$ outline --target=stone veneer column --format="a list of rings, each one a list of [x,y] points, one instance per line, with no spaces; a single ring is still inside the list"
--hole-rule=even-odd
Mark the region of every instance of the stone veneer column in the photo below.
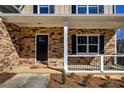
[[[18,58],[19,58],[14,46],[8,32],[1,18],[0,19],[0,71],[4,71],[9,70],[13,68],[13,66],[17,65],[19,62],[18,63]]]

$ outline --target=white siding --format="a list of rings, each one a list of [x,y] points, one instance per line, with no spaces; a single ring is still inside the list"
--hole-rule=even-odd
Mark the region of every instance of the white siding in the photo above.
[[[71,6],[69,5],[56,5],[55,8],[55,14],[71,14]]]
[[[33,14],[33,6],[31,5],[24,5],[24,7],[21,12],[23,14]]]
[[[113,14],[113,6],[111,5],[104,5],[104,14]]]

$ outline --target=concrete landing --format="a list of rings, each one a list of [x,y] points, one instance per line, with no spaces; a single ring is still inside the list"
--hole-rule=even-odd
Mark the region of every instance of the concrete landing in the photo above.
[[[8,80],[2,84],[0,86],[2,88],[45,88],[47,85],[50,75],[49,74],[37,73],[20,73],[16,75]]]

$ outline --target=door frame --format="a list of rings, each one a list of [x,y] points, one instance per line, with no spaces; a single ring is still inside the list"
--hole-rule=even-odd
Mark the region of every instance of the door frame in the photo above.
[[[37,55],[37,36],[40,35],[47,35],[48,36],[48,40],[47,44],[48,42],[48,48],[47,46],[48,51],[47,55],[48,54],[47,56],[48,60],[46,62],[47,65],[49,61],[49,34],[47,33],[38,33],[36,34],[35,35],[35,64],[37,61],[36,57]]]

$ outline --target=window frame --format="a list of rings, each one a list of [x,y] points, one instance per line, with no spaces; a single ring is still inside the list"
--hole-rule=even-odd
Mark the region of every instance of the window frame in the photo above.
[[[88,5],[88,13],[91,14],[100,14],[99,11],[99,5]],[[90,13],[89,10],[90,7],[94,7],[92,6],[97,7],[97,13]]]
[[[78,12],[78,8],[82,6],[76,5],[76,14],[87,14],[87,5],[83,5],[86,6],[86,13],[80,13]],[[83,7],[83,6],[82,7]]]
[[[124,13],[117,13],[116,6],[118,5],[113,5],[113,14],[124,14]]]
[[[86,54],[84,55],[88,54],[87,55],[100,54],[99,52],[100,40],[99,36],[101,35],[97,34],[93,34],[95,35],[89,34],[76,34],[76,54],[80,55],[81,54]],[[89,36],[97,36],[98,38],[98,44],[89,44]],[[78,44],[78,37],[80,36],[86,36],[87,38],[87,44]],[[86,53],[84,52],[80,53],[82,52],[78,52],[78,45],[86,45],[86,50],[87,48]],[[89,52],[89,46],[92,45],[97,45],[98,48],[97,49],[98,52]]]
[[[117,50],[118,46],[117,43],[118,45],[118,41],[117,37],[118,31],[121,31],[121,29],[123,30],[124,28],[121,28],[120,28],[116,30],[115,37],[115,42],[116,40],[115,44],[116,42],[115,48],[116,46],[115,51],[115,53],[119,55],[123,55],[124,53],[119,53],[118,48]]]
[[[83,5],[86,6],[86,13],[80,13],[78,12],[78,8],[82,6],[76,5],[76,14],[100,14],[99,9],[99,5],[96,5],[97,7],[97,12],[99,13],[89,13],[89,9],[92,5]],[[93,5],[93,6],[94,6],[94,5]]]
[[[40,14],[51,14],[50,11],[50,5],[38,5],[37,9],[37,13]],[[40,7],[48,7],[48,13],[40,13]],[[55,8],[54,9],[55,11]],[[53,12],[53,14],[54,14],[54,13]]]

